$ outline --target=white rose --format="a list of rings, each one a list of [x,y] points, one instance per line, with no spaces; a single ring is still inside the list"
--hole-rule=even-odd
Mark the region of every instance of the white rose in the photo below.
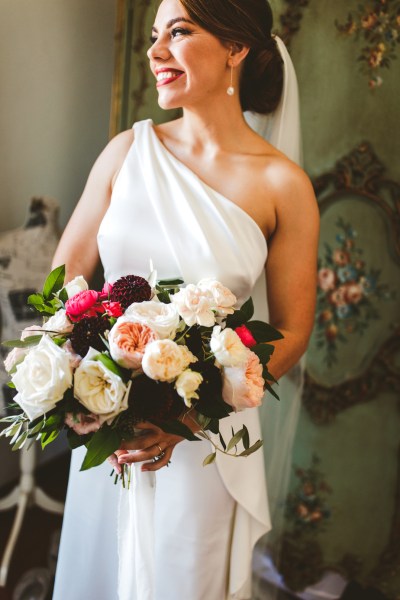
[[[145,374],[150,378],[155,380],[171,382],[182,373],[191,362],[196,362],[197,358],[192,354],[186,346],[178,345],[173,341],[168,339],[166,340],[157,340],[148,344],[145,350],[142,362],[142,368]]]
[[[196,394],[198,388],[202,382],[203,378],[201,374],[186,368],[178,377],[175,383],[175,387],[177,392],[183,399],[187,407],[191,408],[193,399],[199,399],[197,392]]]
[[[75,372],[74,383],[74,396],[92,413],[99,416],[99,421],[102,425],[106,420],[109,424],[120,413],[128,408],[128,395],[129,389],[118,375],[109,370],[102,362],[94,359],[100,352],[90,347],[88,352],[81,362]]]
[[[225,328],[222,332],[220,326],[214,327],[210,342],[210,347],[218,362],[225,367],[230,367],[243,366],[247,361],[247,349],[240,339],[236,332],[230,328]]]
[[[156,332],[161,339],[174,338],[179,324],[179,315],[176,306],[172,304],[166,304],[153,300],[140,302],[131,304],[126,310],[124,314],[124,318],[129,321],[138,322],[146,325]]]
[[[88,284],[86,281],[83,277],[84,276],[78,276],[69,282],[64,286],[69,298],[73,297],[75,295],[81,291],[90,289],[89,288]]]
[[[27,338],[40,335],[44,335],[43,330],[43,328],[39,325],[32,325],[25,328],[24,329],[21,334],[20,340],[23,341]]]
[[[19,404],[31,420],[36,418],[55,408],[57,402],[63,398],[65,392],[72,384],[72,370],[67,354],[60,348],[47,336],[43,336],[39,344],[30,350],[23,362],[17,365],[16,373],[12,376],[12,380],[18,392],[14,400]]]
[[[67,316],[65,309],[60,309],[43,325],[43,329],[47,331],[56,332],[63,334],[72,332],[74,326]]]
[[[224,317],[235,312],[233,308],[237,301],[236,296],[226,287],[218,281],[214,279],[203,279],[198,283],[198,287],[208,293],[213,302],[213,307],[217,312],[219,316]]]
[[[191,283],[172,296],[171,300],[176,307],[180,316],[188,326],[192,326],[196,324],[207,327],[212,327],[215,323],[215,316],[213,310],[213,300],[207,292],[192,284]]]

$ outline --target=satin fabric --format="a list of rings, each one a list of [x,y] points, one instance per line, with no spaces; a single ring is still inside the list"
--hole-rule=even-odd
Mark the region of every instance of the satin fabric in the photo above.
[[[160,278],[181,276],[187,283],[195,283],[203,277],[214,277],[233,290],[241,304],[250,296],[257,280],[260,300],[257,313],[267,317],[265,282],[262,275],[267,255],[266,241],[256,222],[238,206],[211,188],[166,149],[155,134],[151,119],[134,124],[135,139],[116,180],[110,206],[99,228],[98,243],[107,282],[127,274],[148,275],[151,258]],[[207,442],[182,442],[174,451],[171,467],[157,472],[155,491],[157,515],[163,508],[164,520],[156,517],[155,546],[155,600],[221,600],[225,598],[246,599],[251,596],[251,556],[255,542],[270,529],[263,456],[261,451],[245,459],[235,459],[218,454],[216,463],[205,468],[200,465],[211,448]],[[75,472],[78,458],[72,464],[54,595],[54,600],[71,600],[76,598],[113,600],[116,596],[116,544],[117,530],[115,519],[118,493],[101,467],[90,472],[91,486],[84,480],[88,475]],[[221,431],[229,440],[232,425],[235,430],[246,424],[253,442],[261,437],[257,410],[247,410],[222,420]],[[179,523],[203,523],[202,528],[179,544],[168,526],[168,514],[172,509],[180,518]],[[180,486],[192,488],[192,496],[176,497],[175,470],[186,478]],[[175,582],[188,579],[190,588],[185,596]],[[167,552],[169,547],[174,551],[168,555],[168,570],[163,569],[163,557],[160,548]],[[81,543],[86,547],[80,570],[76,561]],[[123,598],[147,600],[128,588]],[[216,573],[222,573],[223,577],[214,593],[211,588]],[[201,490],[204,497],[204,505],[191,506]],[[93,576],[99,583],[102,593],[92,591]],[[225,511],[213,510],[214,498],[216,506],[225,506]],[[97,490],[96,497],[87,492],[89,487]],[[85,520],[79,517],[86,512],[90,517]],[[201,579],[196,576],[196,568],[202,573]],[[198,580],[198,590],[190,582]],[[205,576],[207,589],[200,582]],[[79,531],[72,525],[79,521]],[[96,501],[101,494],[102,504]]]

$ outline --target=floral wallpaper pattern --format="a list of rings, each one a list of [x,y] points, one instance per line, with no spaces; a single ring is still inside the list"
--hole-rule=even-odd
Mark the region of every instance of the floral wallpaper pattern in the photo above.
[[[379,319],[379,313],[375,305],[378,300],[389,300],[394,297],[386,284],[380,283],[380,270],[368,267],[363,259],[363,250],[356,245],[357,231],[340,217],[336,224],[338,231],[334,247],[325,242],[325,250],[324,257],[319,259],[316,323],[316,331],[317,347],[325,350],[324,361],[329,366],[337,362],[338,342],[346,344],[349,335],[356,334],[363,335],[368,328],[370,321]]]
[[[366,0],[359,4],[356,13],[349,13],[347,22],[343,24],[335,22],[337,29],[346,36],[354,36],[356,40],[360,40],[365,43],[360,50],[358,57],[361,72],[368,76],[368,82],[371,89],[381,86],[383,82],[382,69],[390,67],[391,63],[396,57],[396,44],[400,42],[400,0]]]

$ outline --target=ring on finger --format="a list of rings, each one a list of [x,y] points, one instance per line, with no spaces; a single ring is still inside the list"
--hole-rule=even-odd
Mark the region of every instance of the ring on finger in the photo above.
[[[157,461],[162,459],[165,455],[165,451],[163,451],[159,444],[154,444],[158,447],[159,451],[159,454],[155,456],[152,460],[154,461],[152,462],[157,462]]]

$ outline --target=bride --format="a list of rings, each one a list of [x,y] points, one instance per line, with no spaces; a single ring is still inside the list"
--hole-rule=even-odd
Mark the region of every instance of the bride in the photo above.
[[[151,258],[160,278],[182,277],[187,284],[205,277],[215,278],[234,291],[240,304],[255,294],[257,314],[282,332],[285,338],[276,343],[269,369],[277,379],[287,372],[305,352],[313,323],[319,214],[311,185],[303,171],[283,153],[256,133],[246,122],[243,111],[266,115],[279,107],[285,81],[282,43],[271,36],[272,13],[266,0],[162,0],[155,18],[148,55],[162,109],[183,108],[183,118],[159,126],[145,120],[112,139],[95,163],[82,196],[62,236],[52,264],[66,264],[67,281],[80,274],[89,280],[101,258],[107,282],[128,274],[147,276]],[[147,434],[109,458],[118,471],[123,463],[135,463],[151,484],[153,499],[151,520],[154,531],[154,571],[150,569],[144,547],[150,543],[140,522],[148,517],[146,506],[133,519],[140,497],[127,493],[118,510],[119,492],[109,478],[109,465],[78,474],[82,456],[80,448],[73,454],[54,595],[54,600],[243,600],[251,597],[251,555],[255,542],[271,528],[261,451],[243,460],[223,457],[204,469],[201,465],[209,450],[207,441],[192,443],[146,423]],[[220,427],[227,432],[246,423],[254,442],[260,434],[258,411],[248,410],[223,419]],[[195,431],[199,428],[194,418],[184,422]],[[117,511],[119,515],[119,559]],[[288,138],[297,136],[294,128]]]

